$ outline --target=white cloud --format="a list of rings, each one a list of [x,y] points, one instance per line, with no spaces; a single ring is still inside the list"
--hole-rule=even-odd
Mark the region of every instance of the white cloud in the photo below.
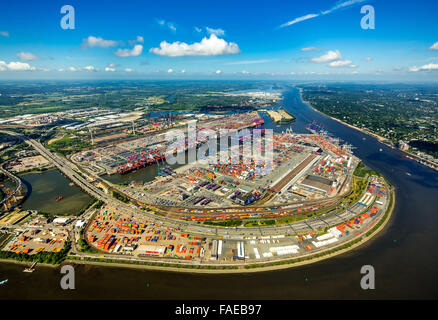
[[[370,57],[369,57],[365,57],[364,60],[366,61],[370,61],[374,59]]]
[[[114,54],[119,57],[127,57],[138,56],[142,53],[143,47],[142,45],[138,44],[134,46],[134,47],[132,50],[128,49],[118,49]]]
[[[133,69],[129,68],[127,68],[126,67],[125,72],[133,72]]]
[[[174,71],[174,70],[170,68],[170,70],[169,68],[167,72],[169,73],[173,73]]]
[[[90,65],[89,66],[85,66],[83,69],[87,71],[96,71],[95,67]]]
[[[38,57],[32,53],[30,52],[18,52],[17,55],[17,57],[21,60],[27,61],[38,60]]]
[[[183,69],[182,68],[181,73],[186,73],[186,71],[187,70]]]
[[[246,75],[251,73],[245,70],[242,70],[241,73],[243,74],[247,74]]]
[[[78,70],[74,67],[72,66],[71,66],[68,68],[70,69],[68,70],[74,72]]]
[[[366,1],[367,0],[349,0],[345,1],[339,1],[330,9],[322,12],[323,15],[328,14],[334,11],[344,8]]]
[[[0,31],[0,36],[7,37],[11,36],[10,35],[8,31]]]
[[[281,25],[280,26],[279,28],[281,28],[289,26],[300,22],[314,18],[319,16],[319,14],[307,14],[307,15],[296,18],[292,20]]]
[[[416,67],[416,66],[410,68],[409,71],[412,72],[425,71],[438,70],[438,64],[432,63],[428,64],[427,64],[420,67]]]
[[[107,72],[115,72],[116,69],[111,67],[106,67],[105,70]]]
[[[433,50],[438,50],[438,42],[436,42],[428,49]]]
[[[215,74],[216,73],[217,74],[221,74],[223,72],[220,70],[216,70]]]
[[[163,56],[175,57],[184,56],[213,56],[229,54],[235,54],[240,53],[240,49],[236,43],[230,42],[229,43],[213,34],[211,33],[210,38],[204,37],[201,42],[190,44],[178,41],[173,43],[168,43],[165,41],[161,42],[159,48],[151,48],[149,51],[158,55]]]
[[[198,27],[196,27],[195,25],[194,30],[199,33],[202,32],[202,29]]]
[[[329,9],[316,14],[308,14],[294,19],[279,26],[279,28],[287,27],[300,22],[318,17],[319,16],[329,14],[340,9],[346,8],[353,5],[366,1],[364,0],[352,0],[342,1],[342,0],[337,2],[334,6]]]
[[[0,61],[0,71],[31,71],[36,70],[36,68],[31,66],[27,63],[20,62],[16,62],[10,61],[12,62],[7,63],[4,61]]]
[[[64,69],[62,68],[57,69],[58,72],[64,72]]]
[[[355,67],[357,66],[353,65],[351,60],[336,60],[338,61],[334,61],[329,64],[332,67],[347,67],[345,66],[351,67]]]
[[[217,28],[219,29],[215,29],[207,27],[206,26],[206,31],[210,34],[215,34],[217,36],[222,36],[226,33],[225,32],[223,29]]]
[[[135,40],[130,40],[128,41],[129,45],[134,46],[136,44],[140,43],[144,43],[144,38],[141,36],[137,36]]]
[[[319,51],[321,50],[315,47],[311,46],[312,47],[306,47],[301,49],[301,51],[305,52],[308,51]]]
[[[334,61],[343,59],[339,50],[333,51],[332,49],[325,54],[317,58],[312,58],[311,61],[317,63],[322,63]]]
[[[165,20],[157,20],[157,23],[162,26],[165,27],[169,28],[171,31],[176,32],[177,29],[174,23],[173,22],[169,22]]]
[[[95,37],[90,35],[89,37],[83,40],[82,46],[86,48],[87,47],[100,47],[105,48],[118,45],[117,44],[117,41],[111,40],[104,40],[103,38],[99,37]]]

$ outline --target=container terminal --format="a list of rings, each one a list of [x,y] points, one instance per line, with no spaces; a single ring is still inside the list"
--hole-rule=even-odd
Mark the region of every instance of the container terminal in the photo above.
[[[66,174],[78,185],[103,202],[102,206],[88,210],[81,216],[70,219],[57,218],[51,223],[32,225],[32,219],[27,220],[8,243],[4,250],[33,254],[43,251],[60,252],[69,238],[74,242],[70,253],[79,257],[126,259],[132,261],[163,261],[167,263],[182,263],[216,265],[241,264],[311,256],[316,253],[338,247],[368,232],[381,220],[388,208],[390,192],[384,179],[376,176],[365,178],[354,176],[354,171],[360,161],[352,152],[351,147],[311,123],[308,134],[298,134],[288,130],[272,135],[272,162],[258,160],[253,152],[266,153],[266,146],[262,144],[253,149],[248,161],[243,160],[248,157],[243,146],[245,142],[255,140],[252,129],[261,127],[263,120],[256,111],[206,119],[198,124],[198,131],[209,129],[217,132],[221,129],[249,130],[237,137],[238,146],[232,144],[214,155],[174,168],[164,162],[170,145],[161,131],[125,141],[112,143],[76,153],[63,159],[53,155],[40,144],[30,142],[46,159]],[[152,181],[133,181],[123,184],[110,183],[103,175],[124,174],[141,169],[152,164],[157,164],[157,175]],[[187,133],[183,128],[185,139],[181,147],[184,152],[189,149]],[[207,140],[196,141],[198,147]],[[85,243],[88,248],[85,252],[81,247]],[[231,157],[237,155],[237,161],[231,161]],[[215,157],[229,161],[216,161]]]

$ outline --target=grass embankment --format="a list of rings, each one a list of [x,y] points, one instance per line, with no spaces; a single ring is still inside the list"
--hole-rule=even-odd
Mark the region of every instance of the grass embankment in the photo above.
[[[84,253],[98,253],[99,251],[94,248],[88,244],[88,243],[85,239],[84,231],[85,229],[84,227],[80,232],[79,239],[78,243],[80,248],[77,250]]]

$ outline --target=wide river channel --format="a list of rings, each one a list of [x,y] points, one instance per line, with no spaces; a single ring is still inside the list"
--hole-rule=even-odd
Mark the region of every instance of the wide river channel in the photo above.
[[[380,234],[361,247],[342,255],[313,264],[275,271],[241,274],[206,274],[186,273],[100,266],[76,265],[76,290],[61,290],[59,283],[61,276],[59,268],[37,267],[37,271],[32,274],[23,273],[23,266],[11,263],[0,263],[0,281],[7,278],[8,282],[0,287],[0,299],[34,298],[45,299],[230,299],[317,299],[438,298],[438,212],[437,208],[438,190],[438,172],[406,158],[398,151],[379,143],[376,139],[322,115],[303,103],[297,89],[288,87],[284,94],[283,106],[298,118],[291,128],[296,132],[305,132],[306,125],[315,120],[331,133],[356,147],[353,152],[368,166],[382,173],[396,189],[396,206],[389,224]],[[360,270],[363,265],[372,265],[375,269],[375,290],[362,290],[360,286]],[[284,131],[285,126],[276,126],[266,118],[266,127]]]

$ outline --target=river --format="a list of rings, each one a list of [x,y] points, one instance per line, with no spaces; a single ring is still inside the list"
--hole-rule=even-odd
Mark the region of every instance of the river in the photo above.
[[[438,195],[438,172],[405,158],[401,153],[380,143],[374,138],[339,123],[313,110],[301,101],[298,90],[290,87],[284,94],[283,106],[298,118],[292,127],[295,132],[305,132],[305,126],[314,119],[323,124],[325,129],[356,147],[353,152],[364,161],[367,166],[382,173],[396,189],[396,205],[390,223],[383,231],[367,244],[345,254],[313,264],[276,271],[242,274],[193,274],[94,266],[76,266],[76,289],[69,291],[61,290],[59,284],[61,276],[58,268],[38,267],[36,272],[30,275],[22,273],[22,266],[6,263],[0,263],[0,279],[9,278],[9,283],[0,287],[0,297],[4,298],[107,299],[318,299],[438,298],[438,251],[435,246],[438,242],[436,199]],[[363,265],[373,265],[376,273],[376,290],[362,290],[360,286],[360,270]],[[280,130],[287,126],[277,127],[266,118],[267,126]]]

